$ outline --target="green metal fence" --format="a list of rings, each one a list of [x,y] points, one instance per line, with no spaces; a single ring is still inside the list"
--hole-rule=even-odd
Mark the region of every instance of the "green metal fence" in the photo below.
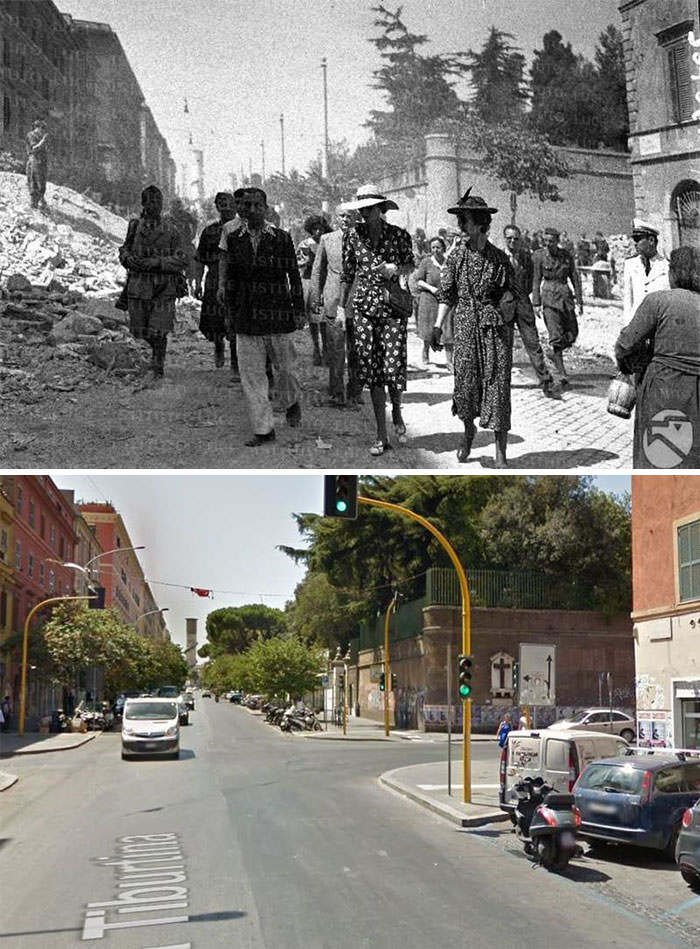
[[[472,606],[521,609],[590,609],[590,594],[584,590],[573,580],[555,581],[541,573],[529,571],[474,570],[468,573],[468,579]],[[449,568],[430,568],[426,575],[426,605],[461,605],[460,587],[456,572]]]

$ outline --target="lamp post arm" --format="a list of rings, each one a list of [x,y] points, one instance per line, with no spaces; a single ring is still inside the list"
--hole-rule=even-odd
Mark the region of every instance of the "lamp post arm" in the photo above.
[[[88,560],[83,569],[87,570],[92,563],[105,556],[115,553],[124,551],[125,552],[145,549],[145,545],[137,545],[139,546],[125,547],[119,547],[103,552]]]
[[[36,604],[29,612],[25,620],[23,637],[21,675],[20,696],[20,712],[18,728],[18,735],[23,737],[25,726],[26,702],[26,689],[28,654],[28,646],[29,630],[31,621],[36,613],[41,609],[50,604],[70,600],[91,600],[97,598],[94,596],[61,596],[47,599]]]

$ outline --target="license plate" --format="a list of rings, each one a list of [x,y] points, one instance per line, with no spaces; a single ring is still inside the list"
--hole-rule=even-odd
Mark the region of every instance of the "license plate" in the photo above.
[[[575,837],[573,833],[569,831],[564,831],[561,836],[561,846],[565,848],[573,848],[575,845]]]
[[[588,806],[591,812],[600,814],[613,815],[617,813],[617,808],[614,804],[592,803]]]
[[[156,742],[146,742],[144,746],[146,749],[153,750],[158,748],[158,743]]]

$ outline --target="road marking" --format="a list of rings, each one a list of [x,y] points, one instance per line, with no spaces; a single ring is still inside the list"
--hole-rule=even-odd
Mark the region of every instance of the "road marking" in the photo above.
[[[446,790],[449,786],[446,784],[418,784],[417,787],[423,790]],[[471,786],[472,790],[479,789],[477,790],[488,789],[496,789],[501,786],[498,784],[472,784]],[[463,784],[458,784],[452,783],[452,788],[458,789],[463,788]]]
[[[670,917],[674,917],[679,915],[687,909],[700,905],[700,896],[692,898],[676,907],[672,910],[666,912],[663,916]]]

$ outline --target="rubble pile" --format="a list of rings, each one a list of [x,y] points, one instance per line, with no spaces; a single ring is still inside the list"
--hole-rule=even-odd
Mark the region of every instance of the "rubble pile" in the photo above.
[[[118,260],[118,248],[126,233],[127,221],[67,187],[48,185],[45,212],[29,208],[24,176],[0,171],[0,394],[30,404],[49,397],[52,391],[86,390],[107,378],[130,382],[141,373],[150,354],[147,344],[135,341],[128,332],[128,315],[114,306],[126,275]],[[190,335],[197,331],[198,305],[191,298],[178,307],[176,336]]]

